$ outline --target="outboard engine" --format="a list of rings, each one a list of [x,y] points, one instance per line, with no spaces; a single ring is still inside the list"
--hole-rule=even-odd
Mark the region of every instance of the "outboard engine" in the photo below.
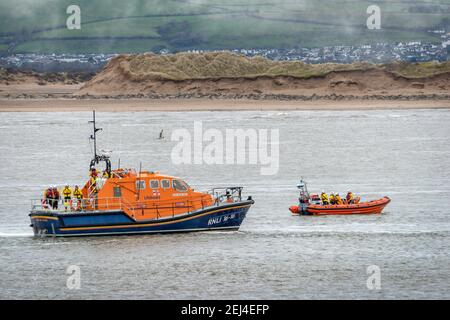
[[[301,179],[298,185],[297,183],[297,187],[300,191],[299,198],[299,207],[298,209],[299,213],[304,214],[304,215],[308,214],[306,210],[310,203],[310,196],[308,191],[307,188],[306,182],[305,182],[302,180]]]

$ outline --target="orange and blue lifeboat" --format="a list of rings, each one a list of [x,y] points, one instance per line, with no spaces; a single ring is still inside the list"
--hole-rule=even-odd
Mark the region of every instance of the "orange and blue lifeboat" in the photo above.
[[[99,190],[94,191],[91,178],[82,189],[83,199],[70,199],[68,204],[65,199],[38,199],[34,201],[30,213],[31,225],[36,236],[82,236],[160,233],[216,230],[238,230],[253,202],[250,196],[246,200],[242,200],[242,187],[215,188],[208,192],[200,192],[193,189],[182,179],[161,174],[157,172],[143,172],[137,173],[133,170],[118,169],[111,172],[111,177],[105,179],[97,178],[96,186]],[[59,202],[56,209],[50,203],[55,201]]]
[[[94,111],[93,116],[93,124],[94,156],[90,164],[90,177],[82,188],[78,188],[76,193],[68,189],[48,189],[43,198],[32,201],[32,207],[29,215],[34,234],[38,236],[81,236],[139,234],[218,230],[238,230],[254,200],[250,197],[243,199],[241,187],[214,188],[208,192],[201,192],[193,189],[181,178],[148,171],[118,168],[112,171],[109,156],[97,154],[96,143],[96,133],[101,129],[96,127]],[[100,164],[105,164],[101,174],[97,170]]]

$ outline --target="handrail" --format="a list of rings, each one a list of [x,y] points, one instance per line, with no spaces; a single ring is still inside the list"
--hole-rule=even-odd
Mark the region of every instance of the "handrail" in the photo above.
[[[208,189],[208,194],[210,194],[214,197],[216,205],[221,205],[219,204],[223,202],[229,197],[234,202],[240,202],[242,199],[242,193],[243,187],[238,187],[232,186],[234,187],[216,187],[209,190]]]
[[[97,200],[106,201],[106,204],[100,204],[99,207],[111,208],[111,209],[119,207],[120,208],[122,202],[120,198],[101,198],[97,199],[89,198],[85,198],[79,199],[75,198],[71,198],[68,204],[69,209],[73,212],[73,203],[77,204],[80,202],[82,207],[85,208],[91,206],[93,200]],[[57,202],[59,208],[65,208],[66,199],[62,198],[57,199],[31,199],[31,206],[33,211],[38,208],[50,210],[55,210],[50,208],[55,201]],[[64,211],[59,209],[56,211]]]
[[[155,210],[159,218],[160,214],[160,210],[168,209],[172,209],[173,215],[175,214],[175,209],[186,209],[190,212],[198,204],[204,209],[206,198],[211,199],[209,194],[205,194],[196,199],[189,197],[181,199],[172,199],[157,201],[152,200],[136,201],[135,203],[131,203],[125,199],[112,197],[106,198],[98,198],[94,197],[78,199],[74,198],[71,198],[67,205],[67,210],[65,205],[66,201],[64,198],[56,199],[31,199],[31,209],[34,210],[63,211],[82,211],[80,212],[86,211],[91,208],[95,211],[102,210],[106,210],[125,209],[130,212],[134,213],[138,210]],[[52,209],[52,204],[57,201],[57,209]],[[186,204],[177,205],[177,203],[184,203]]]

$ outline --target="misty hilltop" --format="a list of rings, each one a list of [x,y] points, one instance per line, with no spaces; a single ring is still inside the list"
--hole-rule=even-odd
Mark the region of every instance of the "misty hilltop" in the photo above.
[[[322,1],[312,0],[291,1],[279,0],[208,0],[157,0],[143,1],[137,0],[121,1],[117,0],[99,1],[78,0],[77,4],[81,10],[81,29],[69,30],[66,25],[67,16],[66,10],[71,2],[49,0],[33,1],[1,0],[0,5],[0,53],[135,53],[153,51],[182,51],[194,49],[215,50],[241,48],[286,48],[370,44],[385,42],[416,41],[439,42],[440,34],[432,31],[450,31],[450,1],[437,0],[423,1],[375,1],[381,10],[381,30],[369,30],[366,25],[367,9],[374,1],[326,0]]]

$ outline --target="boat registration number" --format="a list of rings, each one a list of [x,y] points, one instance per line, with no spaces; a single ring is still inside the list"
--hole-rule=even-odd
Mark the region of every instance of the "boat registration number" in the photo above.
[[[232,214],[228,214],[212,218],[211,217],[208,221],[208,225],[213,225],[218,224],[223,222],[227,222],[229,220],[237,218],[235,213]]]

